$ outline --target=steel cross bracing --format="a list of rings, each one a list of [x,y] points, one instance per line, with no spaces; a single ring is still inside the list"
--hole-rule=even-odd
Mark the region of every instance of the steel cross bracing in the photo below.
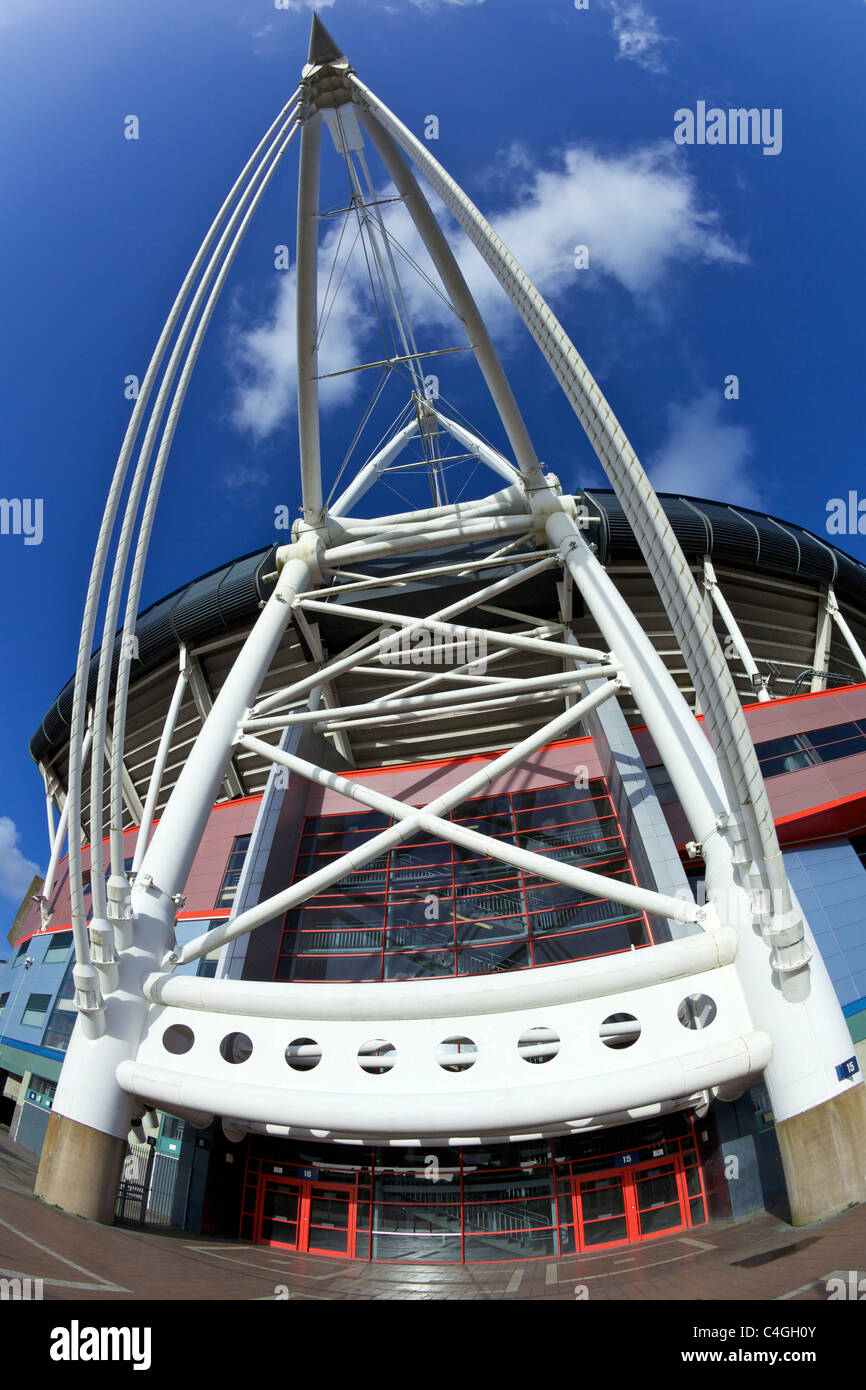
[[[701,593],[639,462],[595,382],[547,305],[472,203],[419,142],[357,77],[317,18],[302,82],[238,178],[192,265],[154,353],[120,456],[97,544],[76,671],[68,799],[77,1006],[81,1012],[54,1104],[61,1113],[123,1137],[133,1109],[155,1103],[204,1124],[216,1113],[232,1126],[390,1141],[556,1132],[693,1103],[710,1091],[731,1097],[765,1069],[776,1118],[792,1116],[839,1093],[833,1066],[849,1046],[844,1020],[787,880],[752,742]],[[124,721],[137,607],[153,517],[178,414],[201,342],[240,240],[282,156],[299,131],[297,274],[298,408],[303,517],[277,555],[276,584],[218,693],[155,830],[148,838],[177,705],[191,672],[183,665],[144,809],[133,887],[123,870],[122,814]],[[344,986],[282,985],[175,975],[176,968],[239,938],[422,829],[556,882],[695,927],[696,934],[620,956],[500,976]],[[658,748],[706,865],[708,905],[614,880],[479,835],[446,818],[448,811],[577,725],[628,685]],[[658,587],[706,717],[705,736],[645,633],[596,556],[577,504],[541,466],[509,382],[464,277],[405,155],[453,212],[511,297],[555,373],[620,497]],[[177,950],[173,928],[190,866],[233,754],[252,751],[290,773],[387,813],[395,823],[330,866],[237,913],[231,921]],[[407,371],[411,401],[335,500],[325,501],[319,415],[319,348],[327,314],[319,302],[319,163],[324,122],[349,175],[349,213],[356,218],[385,332],[387,374]],[[286,747],[289,730],[310,726],[335,739],[351,772],[353,729],[495,712],[504,719],[543,700],[538,728],[426,806],[413,806],[301,757]],[[364,152],[369,140],[417,231],[484,378],[513,457],[509,459],[429,397],[389,233]],[[100,844],[112,637],[125,590],[124,640],[115,688],[110,809],[111,875],[94,890],[94,921],[85,930],[80,855],[81,787],[87,671],[112,532],[138,432],[171,338],[175,338],[132,477],[109,583],[92,733],[91,840]],[[342,676],[371,673],[396,632],[406,642],[422,629],[467,652],[483,641],[493,670],[478,673],[472,659],[429,674],[391,667],[392,689],[359,703],[340,695]],[[405,468],[427,468],[433,505],[365,518],[351,515],[370,489]],[[507,485],[487,497],[447,502],[440,433]],[[262,697],[261,686],[290,623],[303,635],[313,656],[313,672]],[[555,1075],[516,1062],[516,1031],[554,1021],[565,1040]],[[560,610],[544,621],[495,601],[508,591],[550,572],[559,576]],[[461,1093],[437,1063],[434,1033],[447,1024],[452,1034],[478,1036],[484,1058],[460,1077]],[[462,580],[464,595],[420,618],[400,607],[407,581]],[[289,1028],[322,1044],[315,1091],[284,1063]],[[335,615],[371,626],[371,633],[333,656],[325,651],[316,625]],[[395,1041],[400,1061],[387,1078],[370,1076],[354,1060],[370,1053],[372,1024]],[[718,1016],[706,1036],[677,1022],[677,1001],[711,989]],[[605,1028],[630,1006],[641,1020],[639,1052],[625,1054],[604,1046]],[[241,1078],[219,1052],[228,1017],[254,1041]],[[580,647],[570,629],[573,592],[603,635],[607,651]],[[498,665],[508,655],[556,664],[553,673],[516,675]],[[192,1052],[174,1058],[160,1040],[173,1023],[196,1038]],[[397,462],[405,449],[421,443],[421,464]],[[362,425],[382,395],[377,386]]]

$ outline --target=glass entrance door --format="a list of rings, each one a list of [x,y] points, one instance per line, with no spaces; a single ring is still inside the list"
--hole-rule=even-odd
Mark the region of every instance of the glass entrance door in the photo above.
[[[578,1180],[575,1185],[576,1226],[581,1249],[627,1242],[632,1238],[630,1234],[625,1191],[627,1174],[613,1173],[604,1176]]]
[[[263,1191],[261,1195],[257,1241],[287,1249],[299,1249],[299,1239],[301,1231],[301,1215],[302,1183],[262,1180]]]
[[[584,1250],[638,1241],[645,1238],[681,1229],[688,1225],[686,1184],[681,1159],[674,1157],[661,1162],[650,1163],[574,1179],[573,1190],[575,1225],[579,1249]]]
[[[307,1249],[314,1252],[348,1256],[354,1254],[354,1238],[353,1221],[355,1205],[353,1188],[310,1184],[308,1215],[308,1232]]]
[[[678,1180],[678,1162],[670,1161],[639,1170],[630,1174],[634,1182],[635,1204],[639,1230],[638,1238],[680,1228],[686,1224],[680,1184]]]
[[[259,1181],[258,1211],[254,1241],[285,1249],[350,1257],[354,1257],[356,1202],[354,1186],[334,1185],[263,1175]]]

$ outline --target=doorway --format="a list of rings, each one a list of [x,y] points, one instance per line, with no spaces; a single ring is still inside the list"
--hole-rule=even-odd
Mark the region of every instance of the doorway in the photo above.
[[[356,1197],[354,1186],[324,1183],[262,1175],[259,1184],[254,1240],[277,1248],[353,1258],[355,1251]]]
[[[688,1199],[682,1162],[678,1155],[660,1162],[649,1162],[574,1179],[572,1192],[578,1249],[586,1250],[631,1243],[653,1236],[677,1231],[688,1226]]]

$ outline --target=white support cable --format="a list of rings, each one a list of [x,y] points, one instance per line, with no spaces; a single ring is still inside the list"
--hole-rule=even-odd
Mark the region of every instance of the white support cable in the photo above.
[[[238,204],[209,262],[174,348],[153,413],[161,416],[178,365],[186,347],[186,340],[210,282],[211,273],[219,267],[188,348],[167,415],[145,502],[130,578],[115,695],[114,715],[117,734],[117,747],[112,770],[112,872],[116,894],[124,891],[122,830],[118,824],[117,810],[120,799],[120,772],[118,756],[123,744],[134,635],[145,565],[160,491],[179,416],[200,349],[227,277],[249,225],[273,176],[298,129],[297,123],[286,122],[271,144]],[[244,213],[244,204],[251,193],[249,206]]]
[[[46,811],[48,834],[49,850],[53,843],[56,832],[55,810],[53,793],[49,783],[48,772],[43,764],[39,763],[38,765],[45,789]]]
[[[759,702],[770,702],[771,696],[759,671],[746,641],[720,586],[711,559],[704,557],[704,585],[717,609],[744,668],[751,681]]]
[[[833,623],[829,600],[830,586],[820,585],[818,595],[818,608],[812,666],[813,671],[810,686],[811,693],[823,692],[826,688],[831,652]]]
[[[54,888],[57,868],[68,828],[70,809],[68,796],[62,808],[59,820],[52,843],[49,863],[42,889],[40,906],[43,928],[50,919],[49,907]],[[86,760],[92,742],[93,732],[91,724],[86,731],[82,749],[82,761]]]
[[[76,983],[76,1001],[82,1009],[94,1016],[94,1032],[101,1026],[95,1019],[101,1008],[95,973],[90,965],[90,954],[84,909],[81,858],[81,798],[82,748],[91,652],[97,613],[110,541],[132,452],[162,360],[192,286],[199,272],[210,245],[235,197],[271,135],[297,102],[296,92],[274,121],[245,165],[213,221],[180,287],[148,365],[119,454],[99,530],[87,591],[76,665],[69,747],[68,799],[70,803],[70,887],[72,926],[78,975]]]
[[[866,681],[866,656],[843,615],[839,607],[833,588],[831,587],[828,592],[827,602],[831,618],[838,628],[847,644]]]
[[[179,659],[179,672],[161,736],[147,791],[144,809],[136,838],[132,867],[132,874],[138,873],[150,835],[162,781],[180,709],[189,680],[186,644],[181,644]]]

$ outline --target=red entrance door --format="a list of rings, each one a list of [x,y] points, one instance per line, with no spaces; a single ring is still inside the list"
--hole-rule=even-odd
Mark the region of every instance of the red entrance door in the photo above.
[[[651,1162],[574,1179],[573,1197],[578,1248],[582,1250],[628,1243],[681,1229],[688,1225],[687,1193],[681,1159],[677,1156],[659,1162]]]
[[[262,1175],[259,1184],[254,1241],[286,1249],[350,1257],[354,1257],[356,1205],[354,1186],[329,1184]]]

